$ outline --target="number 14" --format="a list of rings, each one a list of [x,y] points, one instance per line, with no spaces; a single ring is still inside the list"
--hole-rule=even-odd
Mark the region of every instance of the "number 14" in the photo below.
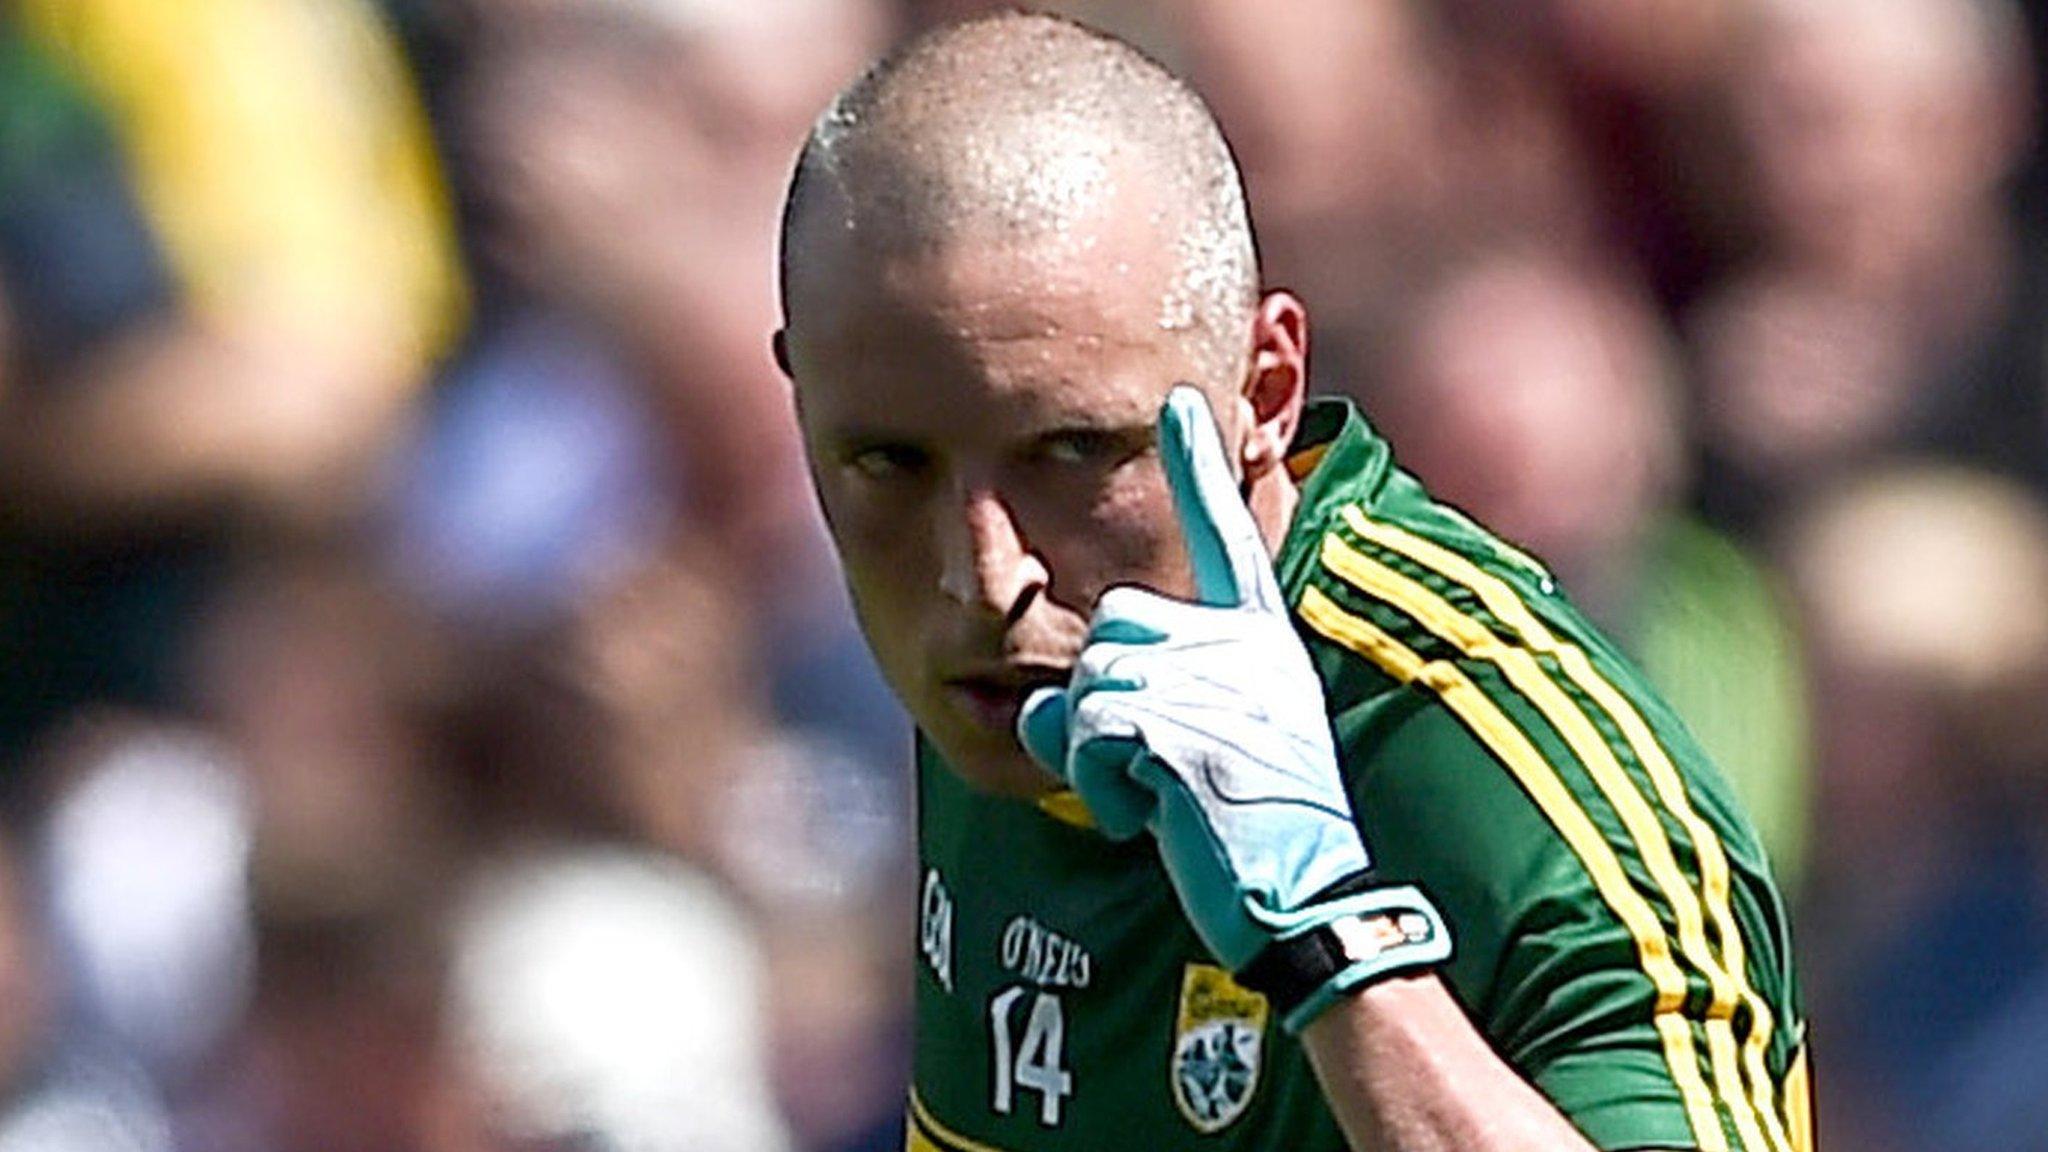
[[[1011,1113],[1015,1088],[1033,1090],[1040,1094],[1039,1120],[1047,1127],[1059,1125],[1062,1101],[1073,1092],[1073,1074],[1062,1066],[1064,1017],[1059,997],[1044,991],[1036,991],[1020,1045],[1012,1042],[1011,1010],[1031,988],[1016,985],[994,996],[989,1006],[994,1062],[993,1110],[1001,1115]]]

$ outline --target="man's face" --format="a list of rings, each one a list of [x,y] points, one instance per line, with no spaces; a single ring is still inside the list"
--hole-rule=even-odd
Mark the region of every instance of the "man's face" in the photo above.
[[[860,253],[845,245],[808,253],[786,339],[810,466],[864,630],[888,679],[947,761],[971,783],[1008,796],[1043,793],[1054,784],[1018,747],[1012,729],[1021,699],[1039,684],[1063,683],[1079,652],[1095,598],[1115,583],[1138,583],[1177,596],[1192,589],[1187,557],[1154,443],[1157,411],[1175,382],[1206,383],[1188,335],[1164,322],[1174,268],[1172,243],[1146,214],[1111,207],[1043,240],[961,241],[913,255]],[[1229,444],[1238,444],[1235,406],[1207,387]]]

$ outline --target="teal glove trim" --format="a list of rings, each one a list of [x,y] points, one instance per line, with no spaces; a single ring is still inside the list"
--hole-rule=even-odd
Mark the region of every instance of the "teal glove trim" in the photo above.
[[[1389,977],[1431,968],[1447,962],[1454,951],[1451,935],[1439,912],[1423,893],[1408,885],[1361,893],[1331,904],[1321,922],[1282,940],[1297,939],[1308,931],[1329,932],[1347,964],[1314,988],[1297,1006],[1281,1006],[1283,1027],[1295,1036],[1346,996]]]

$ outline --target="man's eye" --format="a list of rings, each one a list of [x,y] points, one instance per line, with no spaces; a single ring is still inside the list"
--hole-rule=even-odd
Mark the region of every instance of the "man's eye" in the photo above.
[[[847,464],[856,473],[868,480],[892,480],[910,477],[921,473],[930,461],[928,455],[921,450],[905,445],[874,445],[857,449],[848,455]]]
[[[1065,465],[1081,465],[1097,463],[1114,463],[1130,453],[1131,447],[1121,435],[1107,431],[1076,429],[1053,434],[1040,441],[1039,453],[1042,458],[1053,463]]]

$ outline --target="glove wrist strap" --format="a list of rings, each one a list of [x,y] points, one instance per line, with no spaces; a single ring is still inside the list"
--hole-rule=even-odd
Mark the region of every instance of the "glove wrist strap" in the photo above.
[[[1241,985],[1268,996],[1290,1034],[1297,1034],[1339,999],[1389,977],[1441,965],[1453,952],[1449,932],[1433,904],[1413,886],[1395,886],[1348,894],[1331,903],[1309,926],[1271,943],[1237,974]]]

